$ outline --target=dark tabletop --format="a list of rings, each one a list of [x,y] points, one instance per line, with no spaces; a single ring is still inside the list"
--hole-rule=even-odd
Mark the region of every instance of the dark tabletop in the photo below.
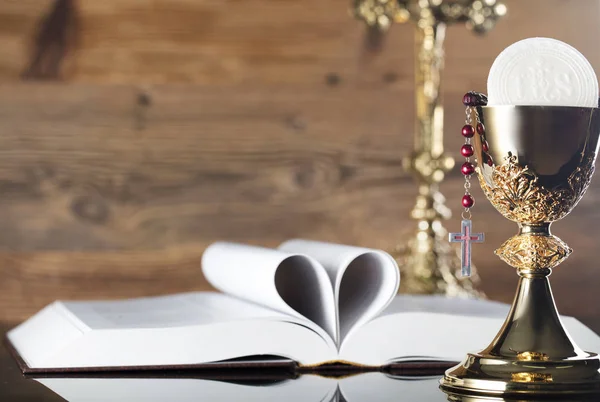
[[[158,372],[112,374],[108,373],[95,375],[91,374],[67,377],[57,375],[32,377],[24,376],[4,344],[0,348],[0,401],[113,401],[195,401],[199,400],[222,401],[270,401],[290,401],[323,402],[345,400],[340,394],[338,385],[343,383],[351,395],[347,398],[352,401],[362,400],[366,392],[372,392],[372,388],[379,388],[381,383],[387,384],[388,390],[377,400],[396,400],[398,392],[418,393],[420,401],[446,401],[445,395],[438,390],[436,376],[416,377],[411,380],[401,380],[379,373],[371,373],[342,378],[327,378],[310,375],[293,378],[291,374],[261,373],[262,379],[247,379],[254,376],[247,373],[227,374],[181,372],[171,371],[162,373]],[[408,387],[396,387],[405,383]],[[3,327],[2,336],[7,329]]]
[[[0,348],[0,401],[63,401],[65,400],[44,386],[33,380],[27,379],[22,375],[18,366],[3,344]],[[4,338],[5,327],[0,332]]]
[[[332,401],[362,402],[405,401],[440,402],[449,400],[449,396],[438,389],[438,380],[441,374],[424,377],[404,377],[381,373],[365,373],[348,376],[334,375],[328,378],[312,375],[306,375],[293,378],[288,374],[281,375],[265,373],[260,380],[248,378],[257,376],[244,373],[233,375],[205,372],[201,375],[188,371],[152,372],[120,374],[92,374],[67,377],[62,376],[28,377],[23,375],[5,345],[0,346],[0,402],[16,401],[108,401],[132,402],[153,401],[244,401],[327,402]],[[6,328],[0,326],[2,337]],[[468,399],[469,402],[479,401],[476,399]]]

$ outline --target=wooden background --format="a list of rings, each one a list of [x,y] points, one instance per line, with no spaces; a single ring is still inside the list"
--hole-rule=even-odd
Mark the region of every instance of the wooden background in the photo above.
[[[10,324],[21,321],[54,299],[132,297],[207,288],[199,268],[200,255],[210,242],[223,239],[273,246],[287,238],[303,237],[391,249],[414,229],[407,216],[415,199],[413,179],[402,170],[401,160],[411,149],[413,124],[413,26],[395,26],[384,39],[379,52],[365,46],[365,28],[348,15],[348,0],[58,0],[0,0],[0,321]],[[505,0],[510,12],[487,37],[477,37],[459,25],[448,29],[445,81],[447,150],[457,156],[464,113],[459,99],[467,89],[485,90],[486,75],[495,56],[506,46],[528,36],[550,36],[571,43],[586,55],[597,70],[600,66],[600,4],[595,0]],[[559,307],[600,331],[600,319],[596,256],[600,222],[600,180],[596,180],[578,208],[554,230],[576,249],[574,255],[552,275]],[[489,298],[510,302],[518,277],[491,252],[517,229],[492,209],[477,190],[479,202],[474,211],[475,225],[486,232],[487,242],[474,248],[474,257]],[[451,206],[457,213],[462,187],[460,174],[456,169],[442,186]],[[446,226],[459,227],[455,217]]]

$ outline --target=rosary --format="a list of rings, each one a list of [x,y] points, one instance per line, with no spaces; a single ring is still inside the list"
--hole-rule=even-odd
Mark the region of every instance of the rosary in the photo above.
[[[463,102],[466,108],[466,122],[462,129],[462,135],[465,139],[465,143],[461,148],[460,153],[466,160],[461,167],[461,173],[464,175],[465,181],[464,185],[465,193],[462,199],[462,206],[465,210],[462,212],[461,233],[449,233],[449,241],[453,243],[461,243],[461,275],[467,277],[471,276],[471,247],[472,243],[482,243],[484,240],[484,233],[472,233],[472,227],[471,214],[470,210],[474,204],[474,199],[470,192],[471,184],[470,180],[473,173],[475,173],[475,165],[470,161],[474,154],[474,148],[471,142],[475,134],[480,136],[482,152],[482,162],[492,166],[494,162],[488,153],[489,146],[485,138],[485,128],[480,119],[477,108],[487,105],[487,98],[484,94],[471,91],[464,95]]]

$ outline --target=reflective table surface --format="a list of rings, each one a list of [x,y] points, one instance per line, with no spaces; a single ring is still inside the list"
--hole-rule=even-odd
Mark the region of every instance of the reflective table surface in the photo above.
[[[66,377],[57,376],[31,377],[23,375],[4,345],[0,349],[0,402],[17,401],[123,401],[233,401],[288,401],[319,402],[339,401],[356,402],[410,401],[434,402],[449,401],[499,401],[503,399],[463,398],[444,394],[437,386],[442,373],[425,377],[404,377],[381,373],[366,373],[347,376],[327,377],[306,375],[295,378],[286,373],[248,372],[231,375],[220,373],[196,373],[188,371],[152,372],[141,373],[85,375]],[[588,399],[599,401],[599,397]]]

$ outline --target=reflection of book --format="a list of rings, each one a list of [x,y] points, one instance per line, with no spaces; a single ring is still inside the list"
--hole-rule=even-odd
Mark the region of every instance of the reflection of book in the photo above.
[[[438,388],[438,378],[416,379],[395,379],[380,373],[368,373],[340,379],[327,378],[310,375],[288,380],[274,382],[252,383],[230,382],[199,379],[157,379],[131,378],[123,379],[101,378],[45,378],[37,380],[69,402],[86,402],[91,401],[122,402],[170,401],[177,402],[207,400],[218,402],[248,401],[267,402],[293,402],[297,401],[308,402],[331,402],[343,400],[350,402],[362,402],[366,401],[377,402],[407,400],[405,401],[440,402],[446,400],[443,393]]]
[[[302,371],[323,363],[350,362],[356,365],[376,367],[423,360],[458,361],[467,351],[485,347],[500,327],[508,306],[488,301],[457,300],[429,297],[401,296],[394,299],[399,283],[398,269],[391,257],[380,251],[323,243],[296,240],[285,243],[277,250],[217,242],[204,253],[202,266],[206,278],[223,293],[202,292],[118,301],[84,302],[55,302],[7,334],[8,338],[20,358],[25,372],[44,371],[181,367],[185,366],[228,367],[275,366]],[[567,318],[564,322],[582,347],[600,351],[599,338],[575,319]],[[234,360],[250,356],[260,356],[250,363],[246,360]],[[267,355],[288,359],[283,361],[266,359]]]

